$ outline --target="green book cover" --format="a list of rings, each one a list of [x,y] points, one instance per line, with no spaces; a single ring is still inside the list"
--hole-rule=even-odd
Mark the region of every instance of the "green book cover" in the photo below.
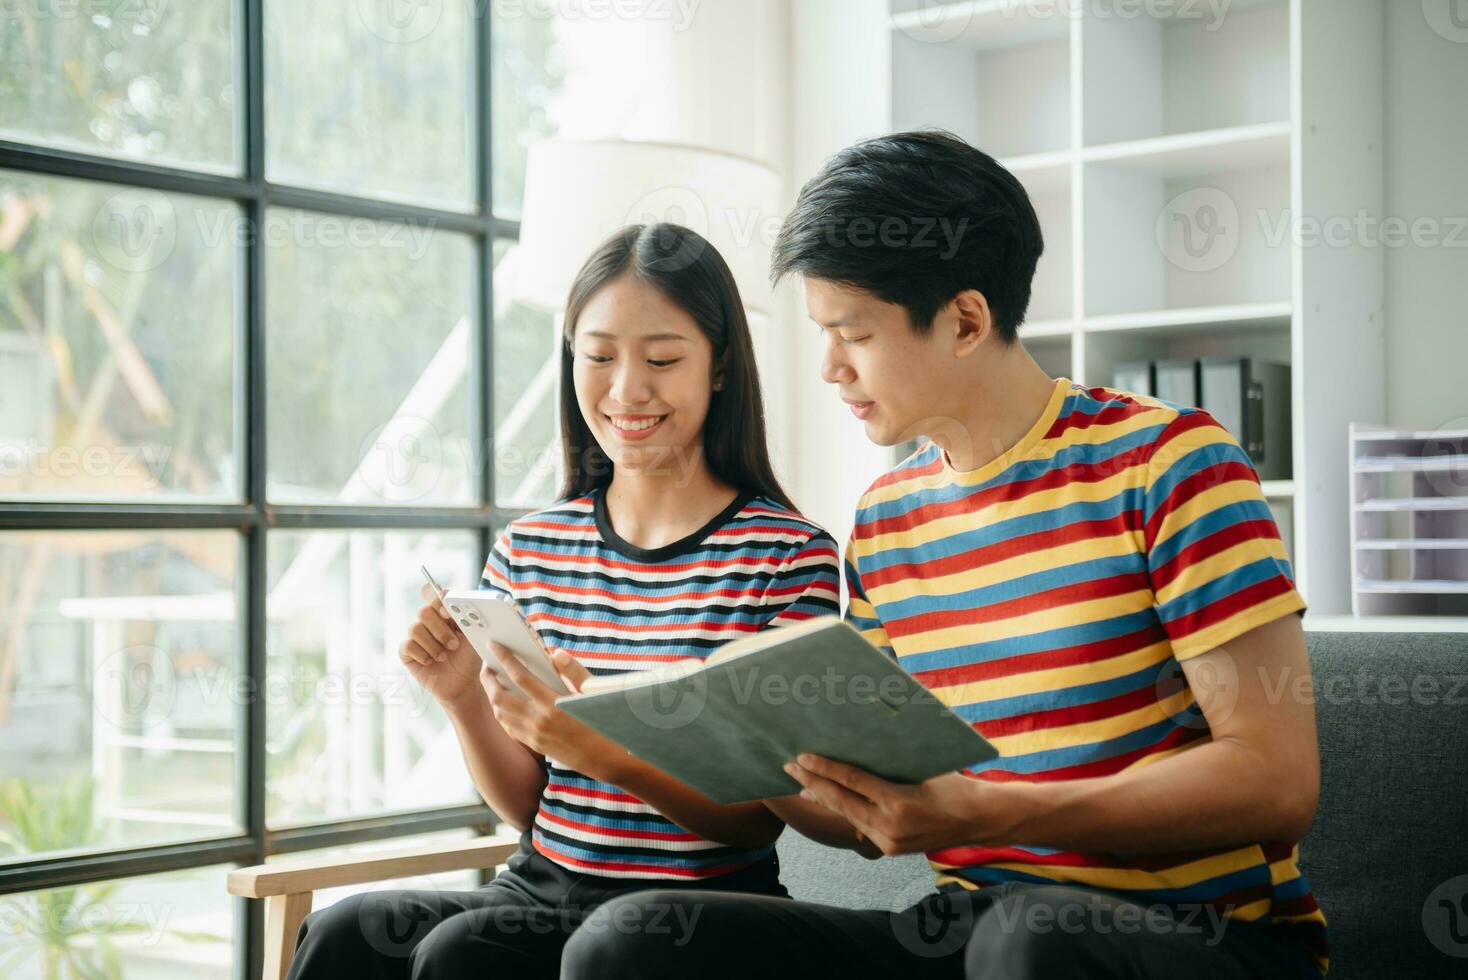
[[[804,750],[856,765],[890,781],[910,784],[989,760],[998,754],[993,746],[886,655],[839,618],[830,615],[795,626],[774,629],[728,644],[704,661],[691,660],[655,670],[592,679],[579,693],[557,701],[562,710],[721,805],[788,795],[802,788],[782,768]]]

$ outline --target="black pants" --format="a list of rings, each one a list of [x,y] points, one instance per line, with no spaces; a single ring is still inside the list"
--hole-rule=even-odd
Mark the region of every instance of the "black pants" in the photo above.
[[[902,912],[860,911],[778,898],[663,890],[621,896],[601,906],[572,937],[562,956],[562,980],[670,980],[676,978],[759,980],[781,977],[890,977],[955,980],[1066,978],[1294,978],[1319,980],[1319,974],[1292,926],[1231,921],[1200,911],[1143,906],[1111,892],[1059,885],[1005,885],[973,892],[952,885]],[[656,932],[634,928],[653,911],[669,909],[664,917],[689,926],[682,932]],[[631,927],[617,929],[618,919]]]
[[[303,923],[289,977],[299,980],[396,980],[544,978],[559,977],[562,947],[575,929],[587,926],[587,916],[608,900],[654,886],[668,894],[713,894],[710,881],[684,883],[600,877],[571,872],[530,849],[525,837],[520,852],[509,860],[507,870],[483,888],[471,891],[395,890],[355,895],[308,916]],[[655,935],[667,930],[675,939],[691,932],[691,926],[676,919],[687,909],[654,906],[626,910],[604,926],[612,936],[640,933]],[[776,864],[772,861],[716,878],[716,888],[763,895],[785,896]],[[628,915],[643,915],[633,922]]]

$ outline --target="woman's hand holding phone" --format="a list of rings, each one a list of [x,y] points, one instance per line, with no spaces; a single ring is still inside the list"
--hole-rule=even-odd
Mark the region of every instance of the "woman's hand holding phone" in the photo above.
[[[625,750],[563,711],[556,705],[559,695],[533,675],[513,653],[498,643],[491,643],[491,651],[513,683],[525,696],[516,693],[502,683],[490,665],[483,665],[479,678],[497,721],[504,730],[527,748],[588,776],[609,781],[606,766],[626,754]],[[564,651],[556,650],[551,655],[552,663],[570,691],[577,691],[590,675],[586,668]]]
[[[467,699],[482,701],[485,696],[479,678],[482,661],[431,587],[425,583],[420,590],[425,601],[400,650],[401,659],[412,677],[447,710],[459,705]]]
[[[414,678],[451,713],[474,702],[487,703],[500,727],[521,745],[543,756],[548,752],[564,762],[566,756],[603,752],[610,743],[560,710],[554,703],[561,694],[540,681],[514,654],[499,643],[490,643],[492,654],[510,678],[513,689],[502,684],[489,664],[484,663],[444,603],[446,594],[424,567],[425,584],[420,588],[425,602],[402,647],[401,658]],[[590,676],[586,668],[563,650],[548,652],[553,667],[565,689],[575,693]]]

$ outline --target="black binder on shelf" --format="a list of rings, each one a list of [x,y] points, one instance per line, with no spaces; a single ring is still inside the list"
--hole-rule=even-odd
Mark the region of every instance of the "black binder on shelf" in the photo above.
[[[1195,360],[1162,360],[1153,363],[1154,374],[1155,396],[1160,399],[1174,403],[1184,407],[1199,407],[1199,362]]]
[[[1199,404],[1235,436],[1254,463],[1262,480],[1288,480],[1292,474],[1291,383],[1289,366],[1245,357],[1211,357],[1199,361]]]

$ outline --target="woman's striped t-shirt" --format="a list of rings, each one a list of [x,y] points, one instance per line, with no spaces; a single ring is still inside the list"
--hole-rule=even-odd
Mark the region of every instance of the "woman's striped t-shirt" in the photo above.
[[[691,658],[703,659],[723,644],[761,630],[834,613],[839,610],[839,558],[834,540],[816,525],[768,498],[742,494],[704,527],[674,543],[648,551],[618,537],[608,517],[601,489],[515,520],[497,542],[485,566],[481,587],[509,593],[550,650],[567,650],[595,676],[643,670]],[[773,845],[751,851],[707,840],[675,824],[631,794],[547,759],[548,779],[530,836],[535,850],[566,868],[598,876],[668,880],[708,878],[773,859]]]
[[[967,773],[983,780],[1043,782],[1107,776],[1186,751],[1209,740],[1209,730],[1179,664],[1304,606],[1254,467],[1231,435],[1205,412],[1104,388],[1085,388],[1060,378],[1041,417],[1013,448],[975,471],[957,472],[931,441],[874,484],[860,501],[846,559],[850,621],[994,744],[1001,754]],[[1265,842],[1191,853],[1134,855],[1072,852],[1034,846],[953,846],[928,854],[940,882],[973,888],[1009,882],[1067,882],[1132,893],[1149,902],[1212,907],[1226,916],[1297,926],[1322,967],[1326,959],[1325,920],[1297,864],[1296,843]]]

